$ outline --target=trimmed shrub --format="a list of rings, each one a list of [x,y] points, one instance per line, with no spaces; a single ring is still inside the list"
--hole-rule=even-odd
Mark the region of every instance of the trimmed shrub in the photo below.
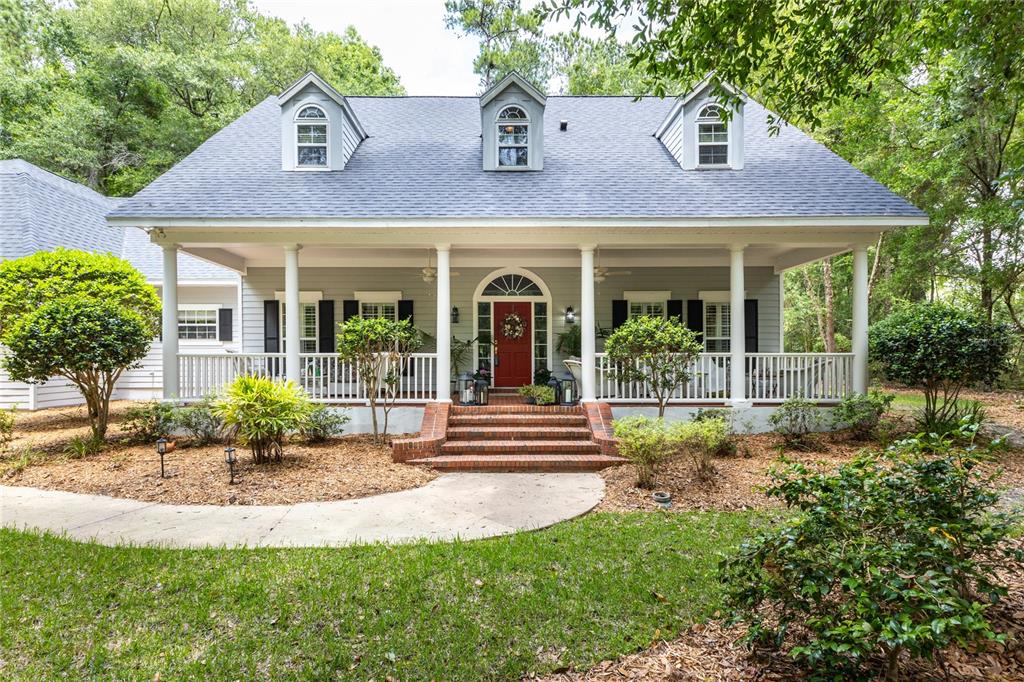
[[[924,303],[892,315],[873,325],[870,330],[870,344],[872,356],[879,364],[887,379],[903,385],[921,388],[925,396],[925,406],[919,419],[922,430],[940,433],[954,428],[959,420],[957,400],[962,389],[972,384],[992,384],[1006,368],[1012,338],[1007,326],[989,322],[980,316],[940,303]]]
[[[654,488],[657,466],[676,452],[677,445],[664,421],[660,418],[654,419],[640,415],[636,415],[615,421],[613,425],[614,435],[618,440],[618,450],[620,455],[628,459],[637,467],[637,486],[643,488]]]
[[[699,479],[710,480],[716,471],[711,461],[713,456],[727,450],[731,441],[728,424],[724,418],[716,416],[688,422],[677,422],[670,425],[670,439],[678,450],[688,455]]]
[[[175,424],[175,408],[171,404],[158,401],[151,401],[130,406],[125,412],[122,427],[131,442],[138,444],[153,443],[161,438],[171,439]]]
[[[302,437],[309,443],[322,443],[334,436],[342,434],[345,426],[350,420],[349,415],[319,404],[312,407],[301,430]]]
[[[930,657],[948,645],[964,645],[987,640],[1004,641],[985,617],[990,604],[1007,593],[994,572],[1012,552],[999,546],[1013,530],[1015,520],[995,509],[999,498],[993,478],[977,466],[988,452],[954,445],[970,433],[940,437],[925,435],[898,443],[883,454],[866,454],[826,475],[797,463],[773,472],[767,495],[781,500],[798,515],[744,543],[736,553],[721,563],[720,574],[726,588],[725,603],[730,622],[748,625],[747,640],[779,649],[789,646],[788,655],[812,669],[815,679],[868,679],[881,672],[886,679],[897,679],[901,656]]]
[[[772,414],[768,420],[774,431],[782,437],[784,446],[802,449],[810,449],[814,444],[814,433],[820,429],[823,423],[823,417],[819,408],[811,401],[798,397],[791,397],[779,406]]]
[[[895,398],[895,394],[886,394],[873,390],[866,394],[855,394],[845,397],[832,411],[832,427],[838,429],[847,429],[855,439],[866,440],[875,434],[882,417],[889,409]]]
[[[4,451],[12,440],[16,417],[16,412],[13,408],[8,410],[0,410],[0,452]]]
[[[178,409],[174,415],[175,424],[185,431],[193,445],[202,446],[220,442],[224,436],[224,424],[222,420],[214,411],[214,398],[206,397],[201,401]]]
[[[225,395],[214,403],[213,413],[222,419],[225,425],[233,430],[240,443],[249,447],[257,464],[282,461],[283,443],[287,434],[300,430],[304,425],[312,406],[306,393],[292,382],[277,382],[269,378],[254,376],[240,376],[228,386]]]

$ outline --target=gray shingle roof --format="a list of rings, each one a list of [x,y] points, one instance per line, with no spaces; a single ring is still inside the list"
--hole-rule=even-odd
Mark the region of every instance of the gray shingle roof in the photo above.
[[[39,251],[62,247],[102,253],[112,253],[128,260],[150,280],[160,280],[162,276],[162,255],[160,247],[151,243],[142,229],[113,227],[106,222],[107,214],[125,200],[109,198],[77,183],[49,172],[20,159],[0,160],[0,260],[13,259]],[[185,254],[179,254],[179,280],[232,280],[237,278],[236,273]]]
[[[256,106],[114,212],[121,217],[179,218],[548,217],[660,217],[879,216],[918,217],[924,214],[796,128],[787,126],[775,137],[768,136],[765,109],[753,100],[746,105],[744,134],[745,168],[741,171],[683,171],[654,134],[674,102],[650,97],[637,102],[627,97],[548,97],[545,115],[545,151],[543,172],[498,173],[482,171],[479,99],[437,97],[347,98],[370,137],[362,142],[343,171],[319,173],[281,171],[279,105],[273,96]],[[566,133],[558,130],[561,119],[570,121]]]

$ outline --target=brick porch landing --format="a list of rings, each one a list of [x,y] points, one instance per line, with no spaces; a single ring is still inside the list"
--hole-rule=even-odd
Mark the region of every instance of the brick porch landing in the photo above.
[[[433,456],[407,460],[414,464],[424,464],[444,471],[524,471],[571,472],[594,471],[626,461],[610,453],[595,438],[587,416],[581,407],[527,405],[510,397],[486,406],[464,406],[452,405],[449,409],[444,439]]]

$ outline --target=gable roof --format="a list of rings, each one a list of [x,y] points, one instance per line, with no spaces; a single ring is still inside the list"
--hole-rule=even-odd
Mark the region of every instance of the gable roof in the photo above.
[[[745,169],[737,171],[684,171],[654,134],[675,104],[675,99],[548,96],[543,172],[499,173],[482,171],[479,102],[477,97],[347,97],[370,136],[357,148],[343,171],[315,173],[281,171],[280,107],[275,96],[267,99],[205,142],[196,151],[114,211],[113,217],[143,219],[450,218],[691,218],[730,217],[879,217],[921,219],[923,213],[794,127],[784,127],[776,137],[767,135],[767,111],[752,99],[746,102],[744,131]],[[568,130],[559,131],[559,120],[569,120]]]
[[[278,96],[278,104],[282,105],[294,98],[308,85],[312,85],[321,91],[337,104],[349,116],[360,139],[366,138],[366,132],[344,96],[314,72],[310,71],[290,86]]]
[[[546,96],[541,92],[532,84],[517,73],[518,72],[512,71],[485,92],[479,99],[480,106],[484,107],[511,85],[516,85],[526,93],[530,97],[543,106],[546,101]]]
[[[106,217],[123,199],[109,198],[82,185],[47,171],[21,159],[0,160],[0,260],[7,260],[61,247],[100,253],[112,253],[128,260],[151,281],[162,280],[162,253],[160,247],[151,243],[145,232],[136,228],[124,228],[107,224]],[[225,280],[237,278],[234,272],[182,253],[179,257],[179,278],[186,280]]]

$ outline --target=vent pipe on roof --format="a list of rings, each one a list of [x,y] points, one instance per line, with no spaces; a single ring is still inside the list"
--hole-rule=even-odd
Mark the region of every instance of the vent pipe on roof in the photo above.
[[[560,123],[560,130],[562,131],[566,131],[568,126],[568,121],[566,120],[561,120]]]

